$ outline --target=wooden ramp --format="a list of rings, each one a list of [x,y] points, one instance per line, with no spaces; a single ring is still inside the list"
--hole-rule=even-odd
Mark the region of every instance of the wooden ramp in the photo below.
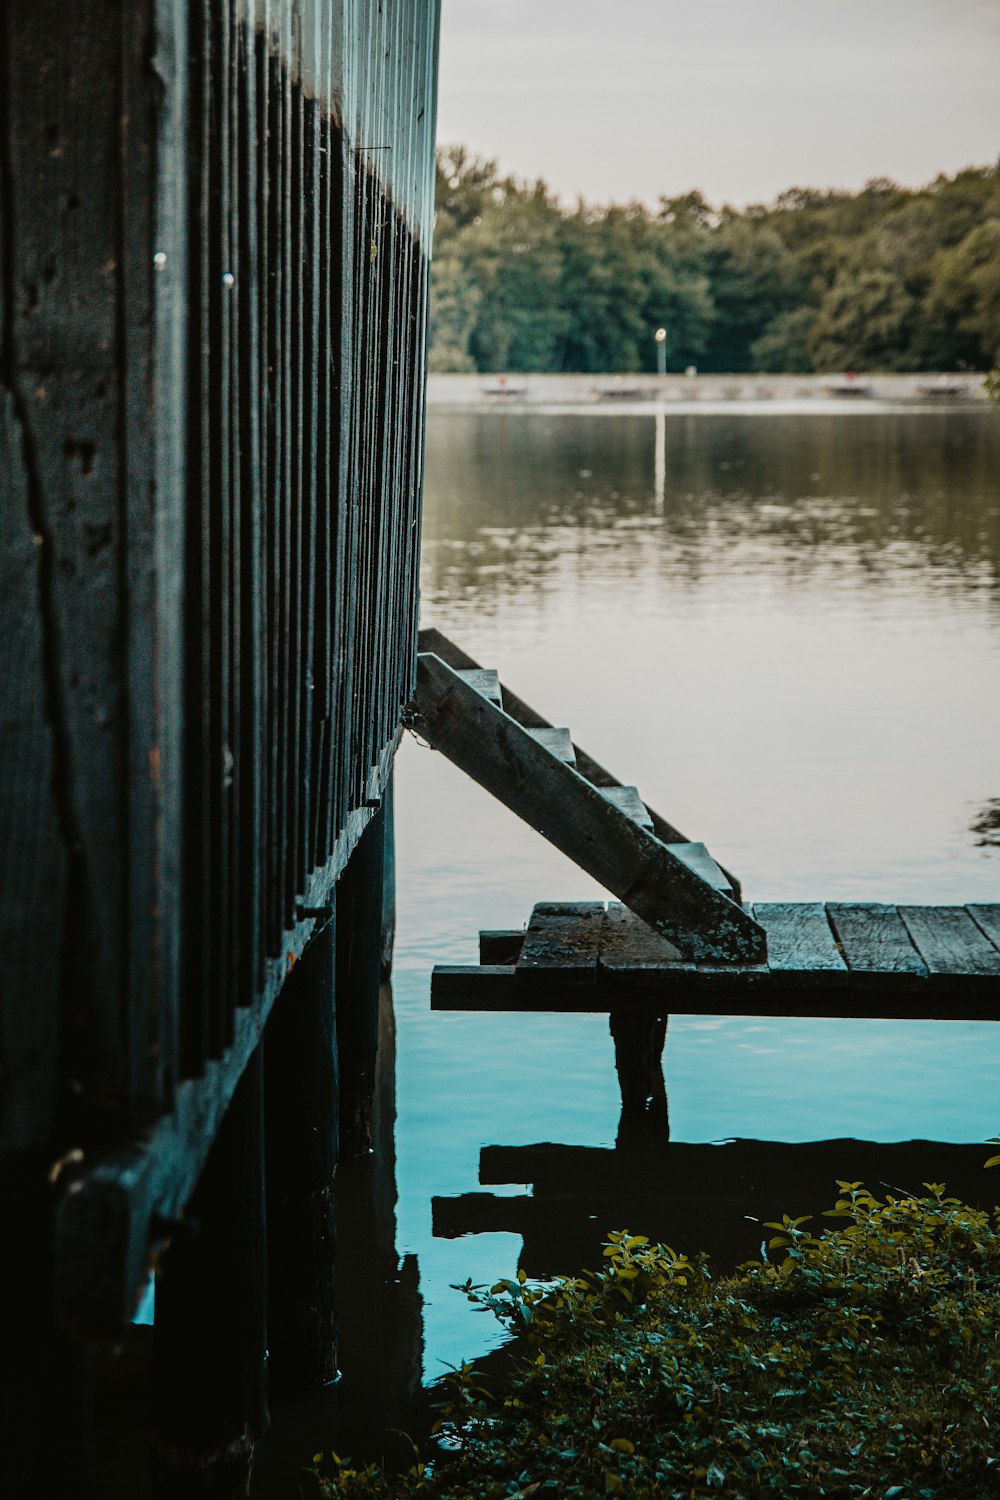
[[[481,932],[479,966],[437,966],[432,974],[431,1004],[436,1010],[607,1012],[634,1005],[659,1014],[727,1014],[1000,1020],[1000,905],[898,906],[869,903],[756,903],[747,910],[767,936],[767,956],[762,962],[722,963],[687,957],[622,904],[548,903],[536,905],[526,931]]]
[[[766,935],[751,911],[740,904],[739,883],[715,862],[703,844],[691,841],[645,803],[635,787],[624,786],[573,741],[567,729],[552,725],[438,631],[422,631],[411,727],[578,864],[692,962],[761,964],[766,958]]]

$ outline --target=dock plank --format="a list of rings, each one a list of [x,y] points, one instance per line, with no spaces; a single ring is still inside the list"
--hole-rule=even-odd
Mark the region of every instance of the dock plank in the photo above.
[[[900,906],[900,914],[920,955],[926,964],[930,982],[954,984],[960,981],[972,987],[1000,987],[1000,952],[965,908],[957,906]]]
[[[598,958],[606,917],[604,902],[582,902],[578,903],[538,903],[532,912],[516,967],[516,982],[523,984],[559,981],[564,984],[593,986],[596,982]]]
[[[927,968],[914,946],[909,933],[895,906],[878,903],[836,903],[826,904],[830,922],[848,965],[852,984],[885,988],[909,988],[924,983],[927,978]]]
[[[767,933],[767,960],[773,983],[793,983],[804,988],[810,985],[847,985],[848,968],[838,948],[823,903],[802,903],[778,902],[774,903],[753,903],[753,915]]]
[[[684,959],[679,950],[621,903],[609,903],[599,956],[599,970],[611,980],[638,983],[659,983],[666,979],[694,975],[694,965]]]
[[[481,930],[479,936],[479,960],[481,965],[515,965],[519,957],[525,938],[525,929]]]
[[[967,911],[994,946],[1000,949],[1000,905],[974,903],[966,906]]]

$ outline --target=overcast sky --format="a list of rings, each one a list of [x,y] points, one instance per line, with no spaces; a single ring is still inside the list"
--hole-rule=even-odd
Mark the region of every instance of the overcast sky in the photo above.
[[[443,0],[438,139],[441,143],[463,142],[520,177],[543,176],[564,200],[648,200],[698,187],[713,202],[763,202],[790,185],[857,188],[870,177],[886,175],[913,186],[969,164],[988,164],[1000,156],[1000,0],[527,0]]]

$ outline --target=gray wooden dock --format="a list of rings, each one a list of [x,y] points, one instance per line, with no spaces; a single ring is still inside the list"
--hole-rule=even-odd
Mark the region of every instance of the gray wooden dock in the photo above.
[[[753,903],[751,913],[767,934],[767,958],[763,963],[725,964],[687,959],[623,905],[615,903],[545,903],[536,905],[525,931],[481,932],[479,965],[435,967],[430,1001],[435,1010],[609,1012],[624,1003],[662,1013],[1000,1020],[1000,905],[904,906],[870,903],[804,903]]]
[[[574,741],[569,730],[553,725],[439,631],[420,632],[417,686],[410,726],[600,882],[618,901],[537,904],[525,931],[481,932],[479,965],[435,967],[432,979],[432,1007],[437,1010],[618,1012],[623,1004],[655,1014],[747,1014],[1000,1019],[1000,905],[934,906],[855,902],[745,902],[738,878],[645,802],[636,787],[624,785]]]

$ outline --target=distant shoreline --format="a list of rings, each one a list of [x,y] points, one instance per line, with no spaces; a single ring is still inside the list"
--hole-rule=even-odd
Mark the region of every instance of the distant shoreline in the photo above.
[[[604,411],[627,411],[699,403],[722,404],[822,402],[849,410],[900,403],[922,406],[985,404],[986,399],[983,374],[896,373],[845,375],[799,374],[594,375],[530,374],[434,374],[428,376],[427,397],[429,407],[478,407],[495,410],[523,410],[535,407],[578,406]]]

